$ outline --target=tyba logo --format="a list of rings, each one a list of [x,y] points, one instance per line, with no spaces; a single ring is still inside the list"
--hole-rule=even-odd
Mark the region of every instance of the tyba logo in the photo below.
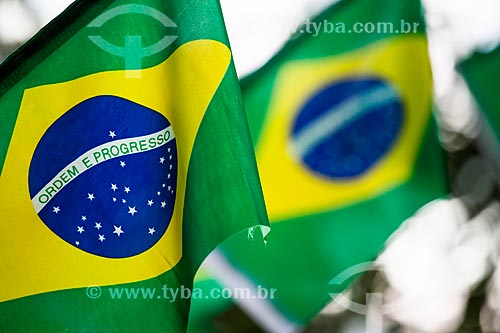
[[[307,101],[298,114],[293,125],[291,143],[292,151],[310,170],[319,175],[330,179],[341,180],[361,176],[387,154],[397,139],[403,125],[404,118],[403,105],[400,97],[393,87],[378,79],[372,78],[356,78],[333,83],[327,86],[315,94]]]
[[[101,36],[93,35],[88,35],[89,39],[101,49],[113,55],[121,57],[125,59],[125,67],[128,76],[134,75],[127,71],[142,68],[142,59],[146,57],[154,55],[164,50],[176,40],[178,36],[173,36],[167,35],[152,45],[147,46],[143,46],[143,36],[131,35],[124,36],[125,41],[123,46],[114,45],[106,40]],[[153,8],[144,5],[134,4],[127,4],[110,9],[91,22],[88,26],[90,28],[101,28],[107,22],[119,16],[132,14],[149,16],[159,22],[166,28],[176,28],[177,26],[171,19],[161,12]],[[137,76],[141,73],[135,73]]]
[[[169,121],[160,113],[124,99],[111,96],[102,96],[89,99],[75,106],[49,127],[36,147],[29,169],[29,189],[33,205],[40,218],[51,230],[65,241],[82,250],[99,256],[111,258],[126,258],[143,253],[157,243],[167,230],[173,214],[176,195],[177,165],[177,151],[175,135]]]

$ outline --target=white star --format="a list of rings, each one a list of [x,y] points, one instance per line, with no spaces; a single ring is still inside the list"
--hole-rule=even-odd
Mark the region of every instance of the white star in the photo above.
[[[165,202],[161,202],[161,207],[164,208],[166,207],[166,202],[164,201]]]
[[[172,170],[173,166],[172,164],[171,166],[170,164],[169,169]]]
[[[172,187],[170,186],[168,186],[168,190],[170,191]]]
[[[87,219],[87,217],[86,216],[82,216],[81,219],[82,221],[86,221]]]
[[[125,204],[126,204],[127,200],[126,202],[126,199],[122,199],[122,203]]]
[[[160,158],[160,163],[163,164],[164,164],[165,160],[165,158],[163,157]]]
[[[169,174],[167,176],[169,180],[171,178],[171,174]]]
[[[120,165],[123,169],[126,165],[127,164],[123,161],[120,161]]]
[[[88,193],[88,198],[90,201],[94,201],[92,200],[96,198],[95,197],[94,194]]]
[[[95,224],[95,228],[98,230],[99,230],[103,227],[102,226],[100,222],[96,222]]]
[[[155,228],[148,228],[149,230],[149,234],[152,235],[156,232]]]
[[[121,237],[119,236],[125,232],[121,230],[122,226],[118,227],[114,226],[115,230],[114,232],[113,230],[113,233],[117,234],[118,237]]]
[[[111,138],[115,138],[116,136],[115,131],[109,131],[109,135]]]
[[[158,190],[157,195],[160,196],[161,194],[160,190],[159,192]]]
[[[168,152],[170,153],[171,152],[171,148],[168,148]]]
[[[81,244],[79,243],[81,242],[77,241],[74,243],[78,246]]]
[[[166,186],[166,184],[162,184],[162,188],[165,188]]]
[[[103,242],[106,238],[105,239],[104,235],[100,235],[99,233],[99,241]]]
[[[150,206],[151,207],[154,203],[154,201],[152,200],[148,200],[148,206]]]
[[[169,160],[172,160],[173,156],[171,154],[169,157]]]
[[[113,202],[116,202],[118,200],[114,197],[112,198]]]
[[[77,232],[81,234],[85,231],[83,227],[84,226],[79,226],[76,228],[78,228]]]
[[[138,212],[135,207],[129,207],[129,212],[127,212],[133,216]]]
[[[58,214],[61,210],[59,206],[55,207],[53,207],[53,213]]]
[[[119,189],[118,188],[116,184],[111,184],[111,190],[115,191]]]
[[[174,190],[172,190],[171,193],[174,194]]]
[[[131,192],[130,188],[129,187],[125,187],[124,191],[128,194],[130,192]]]

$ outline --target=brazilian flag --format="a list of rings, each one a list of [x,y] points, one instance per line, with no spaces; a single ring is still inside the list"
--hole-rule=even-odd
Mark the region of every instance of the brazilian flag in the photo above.
[[[487,117],[498,138],[500,134],[500,100],[498,97],[498,83],[500,75],[500,46],[499,46],[491,52],[485,53],[477,52],[461,63],[459,68],[464,76],[471,91],[480,107]]]
[[[218,1],[156,0],[79,0],[6,61],[0,67],[0,303],[0,332],[182,332],[186,330],[193,275],[198,267],[212,249],[230,235],[253,226],[266,224],[267,218],[254,155],[237,79]]]
[[[432,113],[432,81],[425,28],[419,1],[383,0],[343,0],[308,22],[287,45],[261,69],[242,81],[243,96],[256,153],[268,213],[272,228],[265,247],[240,248],[236,242],[223,244],[223,255],[232,268],[222,273],[221,281],[233,287],[251,284],[256,293],[250,300],[236,300],[270,331],[282,332],[298,330],[320,311],[331,299],[330,294],[343,290],[352,276],[342,272],[354,266],[375,259],[386,239],[408,218],[424,205],[448,192],[444,155],[437,139]],[[267,287],[267,296],[258,292]]]

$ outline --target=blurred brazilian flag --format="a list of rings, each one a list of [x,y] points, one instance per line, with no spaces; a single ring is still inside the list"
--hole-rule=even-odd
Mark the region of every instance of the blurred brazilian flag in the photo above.
[[[487,117],[497,136],[500,138],[500,100],[498,96],[498,83],[500,79],[500,45],[496,49],[488,53],[476,53],[460,64],[460,69],[464,76],[472,93],[480,107]]]
[[[334,285],[331,280],[350,267],[374,259],[386,240],[402,222],[427,203],[447,193],[447,180],[443,153],[436,137],[436,128],[432,115],[432,82],[424,24],[419,1],[383,0],[344,0],[308,22],[285,47],[261,69],[241,82],[244,100],[256,153],[267,208],[272,227],[266,247],[242,248],[235,242],[224,243],[222,252],[230,268],[222,264],[218,277],[225,286],[238,287],[250,285],[256,293],[251,297],[236,300],[270,331],[281,332],[292,331],[312,318],[331,300],[329,294],[345,289],[346,283]],[[267,296],[258,292],[267,287]],[[271,288],[275,288],[274,298],[270,297]]]
[[[215,246],[233,233],[266,222],[267,218],[251,141],[218,1],[114,0],[79,0],[0,66],[0,306],[0,332],[185,332],[193,274],[199,265]]]

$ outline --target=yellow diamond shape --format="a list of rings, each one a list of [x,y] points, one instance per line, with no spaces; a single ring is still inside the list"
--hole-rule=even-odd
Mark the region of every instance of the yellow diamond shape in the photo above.
[[[307,59],[289,62],[278,74],[268,113],[256,151],[259,169],[266,203],[270,220],[274,221],[331,210],[372,198],[381,193],[406,181],[412,173],[419,147],[431,113],[431,100],[432,82],[425,37],[405,36],[376,43],[348,54],[320,59]],[[399,136],[390,150],[376,165],[359,177],[346,181],[334,181],[313,173],[303,164],[290,147],[290,137],[294,120],[303,105],[317,92],[333,82],[356,78],[377,77],[395,88],[402,100],[404,112],[404,123]]]
[[[103,72],[67,82],[33,88],[25,91],[0,182],[0,201],[4,204],[0,213],[0,232],[5,238],[0,244],[1,260],[0,280],[4,282],[0,293],[0,301],[51,291],[97,285],[101,286],[139,281],[162,274],[177,264],[182,256],[182,218],[188,166],[196,135],[207,108],[226,72],[231,58],[230,50],[219,42],[208,40],[199,40],[182,45],[164,63],[149,69],[141,70],[137,79],[127,79],[126,71]],[[90,98],[103,95],[121,97],[161,113],[171,121],[178,145],[179,172],[175,205],[172,220],[166,233],[154,247],[135,257],[120,259],[110,259],[88,254],[70,245],[49,230],[38,217],[32,204],[28,187],[28,172],[31,159],[38,143],[48,128],[61,116],[76,105]]]

